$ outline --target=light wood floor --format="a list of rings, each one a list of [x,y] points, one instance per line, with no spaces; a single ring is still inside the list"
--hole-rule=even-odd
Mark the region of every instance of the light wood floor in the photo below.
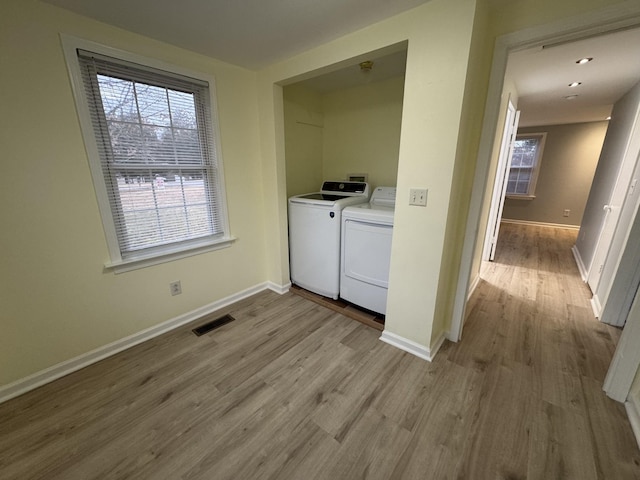
[[[471,300],[462,343],[446,343],[432,364],[378,341],[379,332],[296,295],[265,292],[224,310],[237,320],[199,338],[184,327],[0,405],[0,479],[237,479],[467,479],[471,480],[518,479],[640,479],[640,454],[622,406],[606,397],[600,388],[620,332],[597,322],[590,313],[587,289],[580,279],[569,250],[576,238],[574,231],[504,225],[496,261],[484,267],[483,278]]]

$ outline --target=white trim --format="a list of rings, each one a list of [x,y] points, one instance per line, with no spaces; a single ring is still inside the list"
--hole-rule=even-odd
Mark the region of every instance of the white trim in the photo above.
[[[507,194],[506,193],[505,198],[512,200],[524,200],[528,201],[536,199],[536,195],[522,194],[521,195],[515,194]]]
[[[281,295],[288,293],[288,292],[292,285],[291,282],[289,282],[283,285],[279,285],[273,282],[269,281],[266,284],[268,289],[269,289]]]
[[[97,362],[146,341],[168,332],[208,314],[268,289],[280,294],[288,292],[288,285],[280,286],[271,282],[264,282],[176,317],[121,339],[55,365],[8,384],[0,387],[0,403],[4,402]]]
[[[542,45],[551,41],[570,41],[628,26],[640,24],[640,6],[636,0],[630,0],[621,3],[566,19],[558,20],[548,24],[529,28],[501,36],[496,39],[488,88],[471,198],[465,233],[452,316],[449,340],[456,342],[461,338],[466,305],[466,299],[480,223],[491,157],[499,116],[500,103],[509,51]]]
[[[586,283],[587,279],[587,270],[584,264],[579,251],[576,246],[575,244],[571,249],[573,255],[577,265],[582,280]]]
[[[625,408],[637,442],[640,448],[640,407],[631,399],[625,402]]]
[[[475,290],[479,284],[481,279],[480,275],[476,275],[473,281],[471,282],[467,296],[467,302],[470,300]]]
[[[230,247],[238,238],[232,237],[225,237],[203,245],[191,246],[185,249],[173,251],[168,251],[148,257],[126,259],[118,262],[108,262],[104,265],[106,269],[111,269],[117,274],[139,269],[172,261],[185,258],[203,253],[214,251]]]
[[[631,390],[640,365],[640,349],[637,347],[640,342],[640,297],[637,296],[631,308],[621,336],[619,340],[606,376],[603,385],[603,389],[609,397],[617,401],[622,402],[629,399]]]
[[[595,293],[590,300],[590,302],[594,316],[599,319],[601,315],[602,309],[602,307],[598,297]]]
[[[556,228],[564,229],[579,230],[580,226],[566,224],[562,224],[543,222],[530,221],[513,219],[504,219],[503,217],[502,222],[506,223],[527,225],[543,227]]]
[[[428,361],[431,362],[444,342],[445,338],[444,333],[439,336],[431,349],[423,345],[395,334],[386,330],[383,330],[380,340],[413,355]]]

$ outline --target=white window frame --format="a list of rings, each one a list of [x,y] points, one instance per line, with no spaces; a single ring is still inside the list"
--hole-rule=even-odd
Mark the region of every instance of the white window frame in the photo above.
[[[222,157],[220,147],[220,136],[215,93],[215,79],[210,75],[190,70],[153,59],[61,33],[61,39],[89,163],[110,257],[110,260],[105,263],[105,267],[119,273],[162,263],[214,250],[229,247],[236,239],[230,235]],[[216,150],[218,182],[215,186],[223,233],[221,237],[199,241],[192,241],[187,244],[171,244],[154,248],[137,255],[122,256],[106,185],[94,130],[87,101],[77,53],[78,49],[89,51],[121,60],[203,81],[209,84],[209,90],[213,136],[216,140],[214,144]]]
[[[516,140],[527,138],[538,138],[539,140],[536,152],[535,162],[529,184],[527,193],[522,194],[516,193],[506,193],[506,197],[512,199],[518,199],[531,200],[535,199],[535,191],[540,170],[547,133],[545,132],[539,132],[537,133],[522,133],[516,135]],[[509,170],[513,168],[511,164]],[[508,182],[508,176],[507,178],[507,184]]]

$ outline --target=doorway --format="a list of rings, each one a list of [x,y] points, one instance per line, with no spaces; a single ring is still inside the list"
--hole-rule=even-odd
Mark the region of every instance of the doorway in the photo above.
[[[492,169],[492,163],[495,140],[499,123],[500,112],[504,110],[504,103],[501,103],[509,54],[514,51],[536,47],[542,49],[546,45],[571,42],[600,35],[604,32],[611,32],[638,27],[640,23],[640,9],[636,9],[634,14],[623,8],[613,8],[609,10],[608,21],[603,22],[601,14],[594,13],[581,15],[572,19],[573,23],[572,29],[560,22],[538,28],[506,35],[498,38],[494,52],[491,76],[475,175],[459,274],[452,323],[449,336],[450,341],[459,341],[462,335],[466,304],[472,286],[477,285],[479,268],[478,251],[482,252],[482,245],[478,246],[484,237],[484,230],[481,219],[486,222],[488,207],[484,201],[489,173]]]

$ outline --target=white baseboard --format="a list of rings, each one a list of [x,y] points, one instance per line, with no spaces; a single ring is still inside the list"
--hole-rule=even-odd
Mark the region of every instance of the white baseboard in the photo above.
[[[287,293],[291,287],[292,286],[291,282],[289,282],[283,285],[279,285],[269,281],[270,282],[266,282],[266,286],[268,289],[273,291],[281,295]]]
[[[599,319],[601,315],[602,311],[602,307],[599,300],[598,296],[595,294],[591,297],[590,303],[595,317]]]
[[[536,226],[544,227],[568,229],[579,230],[580,226],[573,225],[567,224],[562,224],[542,222],[538,222],[522,220],[512,219],[507,219],[503,218],[500,222],[515,224],[520,224]]]
[[[445,338],[444,333],[440,335],[434,344],[433,348],[429,348],[416,342],[407,339],[391,332],[384,330],[381,335],[380,340],[402,350],[425,360],[431,362],[444,342]]]
[[[186,313],[134,334],[98,348],[40,371],[11,383],[0,387],[0,403],[4,402],[99,361],[186,324],[206,315],[260,292],[268,289],[280,294],[286,293],[290,285],[280,286],[271,282],[265,282],[219,300]]]
[[[640,448],[640,408],[633,399],[631,399],[625,402],[625,406],[629,420],[637,442]]]
[[[583,281],[583,282],[587,282],[587,277],[588,273],[583,261],[582,262],[581,256],[576,246],[577,245],[574,245],[571,250],[577,265],[580,274]]]

